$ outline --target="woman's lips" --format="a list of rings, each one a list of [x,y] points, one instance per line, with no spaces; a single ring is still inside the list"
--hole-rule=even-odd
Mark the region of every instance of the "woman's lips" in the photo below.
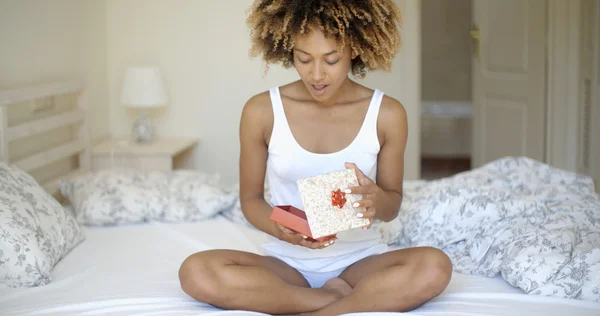
[[[323,94],[328,86],[329,85],[311,85],[314,94],[319,95]]]

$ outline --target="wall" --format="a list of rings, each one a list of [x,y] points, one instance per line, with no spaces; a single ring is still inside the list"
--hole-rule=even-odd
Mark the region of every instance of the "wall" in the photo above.
[[[471,0],[421,0],[421,12],[422,52],[422,100],[449,100],[466,101],[471,100],[471,49],[472,45],[470,36],[471,26]]]
[[[108,122],[106,62],[106,2],[91,0],[60,0],[46,1],[24,0],[2,0],[0,4],[0,41],[2,45],[0,63],[0,88],[16,87],[59,80],[74,77],[81,77],[85,79],[89,88],[90,132],[92,139],[98,140],[108,135]],[[9,147],[11,161],[19,159],[69,140],[72,136],[72,130],[67,128],[47,133],[35,138],[36,142],[29,142],[25,139],[12,142]],[[55,108],[34,113],[29,105],[9,105],[9,125],[52,115],[69,106],[67,96],[56,102]],[[63,161],[45,170],[38,170],[31,173],[35,178],[41,181],[52,177],[52,173],[59,173],[60,168],[69,168],[71,161]]]
[[[179,0],[175,6],[170,0],[129,0],[107,0],[107,46],[110,130],[113,135],[128,135],[137,112],[125,109],[118,103],[123,73],[128,66],[150,64],[159,66],[163,71],[171,99],[170,106],[154,114],[154,122],[159,136],[191,136],[200,138],[200,143],[187,167],[219,172],[227,183],[238,182],[239,141],[238,132],[241,109],[248,98],[273,86],[284,84],[298,78],[294,71],[273,67],[266,76],[261,61],[248,58],[249,39],[245,13],[251,4],[250,0],[225,1],[219,0]],[[394,65],[392,72],[372,74],[364,83],[382,90],[401,101],[407,109],[410,122],[409,140],[405,164],[406,178],[413,179],[420,175],[419,154],[419,109],[420,93],[419,64],[419,0],[397,0],[405,14],[404,47]]]
[[[0,63],[0,88],[26,85],[34,83],[41,83],[68,78],[72,76],[82,76],[88,83],[91,114],[91,134],[94,139],[100,139],[108,134],[108,120],[106,66],[106,5],[104,1],[88,0],[59,0],[47,1],[25,0],[2,0],[0,4],[0,38],[2,45]]]

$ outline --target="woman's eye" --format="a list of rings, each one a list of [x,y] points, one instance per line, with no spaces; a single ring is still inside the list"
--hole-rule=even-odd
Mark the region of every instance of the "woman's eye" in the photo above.
[[[338,63],[339,59],[333,62],[331,62],[327,61],[327,64],[332,65],[336,65],[334,64]]]
[[[310,62],[310,60],[305,61],[299,58],[298,57],[298,61],[304,64],[306,64]]]

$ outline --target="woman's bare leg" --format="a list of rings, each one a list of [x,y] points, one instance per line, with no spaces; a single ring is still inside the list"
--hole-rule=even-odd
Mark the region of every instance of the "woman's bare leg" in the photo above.
[[[343,294],[333,288],[312,289],[301,274],[283,262],[275,258],[256,255],[251,253],[229,250],[212,250],[194,254],[187,258],[183,263],[179,271],[179,277],[183,291],[195,299],[202,302],[224,309],[246,310],[272,314],[296,314],[318,310],[341,298]]]
[[[352,293],[316,312],[310,315],[337,315],[355,312],[402,312],[411,310],[420,306],[432,298],[442,293],[449,283],[452,272],[452,264],[449,258],[441,251],[434,248],[424,247],[393,251],[380,255],[366,258],[347,268],[339,277],[344,280],[353,288]]]

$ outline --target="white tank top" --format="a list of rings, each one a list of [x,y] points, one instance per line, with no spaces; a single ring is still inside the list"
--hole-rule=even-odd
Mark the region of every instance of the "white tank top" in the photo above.
[[[274,123],[268,148],[267,168],[266,173],[271,195],[270,206],[283,205],[291,205],[304,210],[296,182],[298,179],[341,170],[345,169],[345,162],[353,162],[369,177],[375,182],[376,176],[378,155],[380,148],[377,131],[377,120],[381,102],[384,94],[380,90],[375,90],[360,130],[351,143],[345,148],[337,152],[325,154],[315,153],[306,150],[298,144],[291,131],[284,110],[281,96],[278,86],[269,90],[273,109]],[[306,260],[316,258],[330,258],[344,256],[367,249],[381,242],[380,234],[372,229],[366,231],[361,228],[338,233],[338,240],[332,245],[323,249],[315,250],[287,243],[269,235],[271,240],[262,246],[266,253],[301,260]],[[331,269],[337,268],[330,265]]]

